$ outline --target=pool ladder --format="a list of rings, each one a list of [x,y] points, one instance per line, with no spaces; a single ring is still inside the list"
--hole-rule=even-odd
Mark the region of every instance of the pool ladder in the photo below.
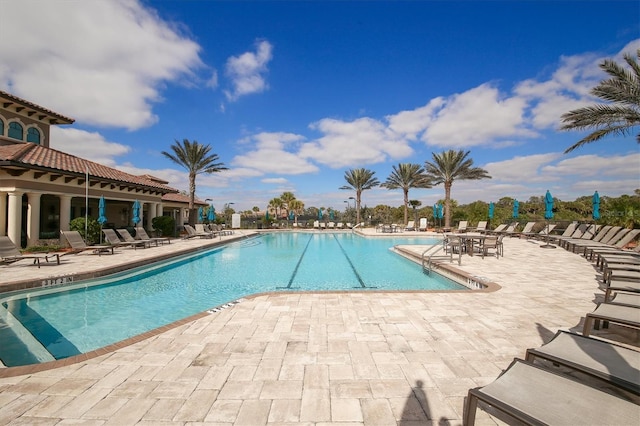
[[[450,262],[453,262],[453,257],[454,251],[449,241],[446,238],[440,243],[432,245],[422,252],[421,258],[423,273],[428,275],[433,269],[434,264],[433,263],[434,258],[441,259],[443,260],[448,258]],[[458,265],[461,265],[461,250],[458,250]],[[444,250],[444,253],[438,254],[438,253]]]

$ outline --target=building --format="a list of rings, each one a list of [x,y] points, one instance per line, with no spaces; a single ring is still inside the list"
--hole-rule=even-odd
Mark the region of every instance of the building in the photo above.
[[[68,230],[70,221],[77,217],[91,216],[97,219],[99,198],[105,197],[107,227],[132,226],[132,205],[137,200],[141,205],[142,225],[150,230],[152,218],[163,215],[173,216],[180,225],[188,215],[188,199],[180,194],[165,181],[148,175],[136,176],[50,148],[50,128],[54,125],[71,125],[75,120],[0,90],[0,235],[7,235],[17,245],[22,247],[38,245],[40,241],[59,238],[59,230]]]

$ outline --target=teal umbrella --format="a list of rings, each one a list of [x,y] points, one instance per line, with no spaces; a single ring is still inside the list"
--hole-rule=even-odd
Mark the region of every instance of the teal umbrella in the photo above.
[[[140,204],[138,200],[135,200],[133,204],[133,214],[132,221],[134,225],[137,225],[140,221],[141,223],[141,212],[141,208]]]
[[[433,206],[433,217],[434,219],[438,219],[438,206],[439,205],[435,204]]]
[[[215,213],[215,209],[213,205],[211,205],[209,209],[207,219],[211,222],[215,221],[216,217]]]
[[[99,216],[98,218],[98,222],[101,226],[105,224],[107,222],[106,213],[106,205],[105,201],[104,196],[101,196],[99,201],[98,212]]]
[[[265,220],[269,220],[269,213],[267,210],[265,213]]]
[[[294,212],[292,209],[289,213],[289,220],[294,220],[295,216]]]
[[[202,222],[204,218],[204,211],[203,207],[199,207],[198,212],[199,223],[200,222]]]
[[[494,216],[495,206],[493,202],[490,202],[489,204],[488,217],[489,219],[493,219]]]
[[[443,205],[442,204],[438,204],[438,219],[443,219],[444,215],[443,209]]]
[[[599,212],[600,204],[600,198],[597,190],[595,192],[592,198],[592,208],[593,206],[592,217],[595,221],[596,220],[600,219],[600,210]]]
[[[322,219],[323,217],[323,213],[321,209],[318,209],[318,219]]]
[[[513,208],[513,212],[512,217],[514,218],[518,218],[519,210],[519,201],[514,199]]]
[[[545,195],[545,216],[544,214],[545,219],[549,220],[553,218],[553,207],[554,203],[553,198],[548,189]]]
[[[330,220],[334,221],[333,220],[335,219],[334,212],[335,211],[331,210],[329,212]]]

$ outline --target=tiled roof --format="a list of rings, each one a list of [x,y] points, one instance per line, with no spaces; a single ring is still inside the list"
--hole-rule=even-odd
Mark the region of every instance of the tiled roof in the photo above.
[[[84,159],[53,149],[30,143],[16,143],[7,145],[0,145],[0,164],[6,166],[19,166],[29,168],[36,168],[57,170],[63,173],[84,174],[88,172],[90,176],[107,180],[113,182],[120,182],[148,187],[165,192],[177,192],[177,190],[166,185],[146,177],[133,175]]]
[[[181,193],[170,193],[162,195],[162,199],[163,201],[174,202],[185,203],[189,204],[189,196]],[[197,198],[194,199],[196,205],[206,205],[208,204],[204,201],[200,200]]]
[[[70,124],[74,122],[74,119],[60,114],[36,104],[23,99],[11,94],[4,91],[0,90],[0,98],[5,99],[13,103],[19,104],[22,106],[32,109],[50,116],[55,118],[59,120],[61,124]]]

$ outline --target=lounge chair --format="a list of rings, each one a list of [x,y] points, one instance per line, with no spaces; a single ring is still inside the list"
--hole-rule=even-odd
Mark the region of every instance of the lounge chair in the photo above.
[[[486,231],[487,229],[487,225],[488,221],[479,221],[477,225],[474,229],[475,232],[479,232],[482,233]]]
[[[22,254],[18,248],[8,236],[0,236],[0,262],[10,264],[22,260],[29,259],[33,261],[33,264],[40,268],[41,262],[43,259],[48,263],[50,257],[55,258],[58,265],[60,264],[60,254],[56,253],[38,254]]]
[[[184,228],[187,232],[187,237],[186,235],[185,239],[198,237],[203,238],[213,238],[214,234],[210,232],[197,232],[196,229],[189,225],[185,224]]]
[[[637,424],[640,417],[640,405],[608,393],[564,375],[543,368],[516,358],[507,369],[493,382],[483,387],[469,390],[465,406],[463,425],[475,425],[475,415],[479,401],[523,423],[534,425],[546,424],[551,425],[624,425]]]
[[[592,247],[596,248],[603,247],[605,248],[610,247],[624,237],[630,230],[620,227],[604,226],[591,240],[584,240],[580,239],[576,240],[569,240],[565,242],[565,248],[570,251],[581,254],[584,254],[586,249]]]
[[[584,227],[579,226],[577,233],[582,230],[582,231],[578,237],[573,236],[569,239],[561,239],[558,243],[558,245],[566,249],[568,245],[575,240],[592,240],[597,233],[598,226],[593,224],[590,225],[586,223]]]
[[[64,237],[71,247],[71,251],[66,254],[76,254],[87,251],[91,251],[95,254],[101,255],[103,253],[114,253],[114,247],[111,245],[97,245],[93,246],[87,245],[81,235],[78,231],[62,231],[61,229],[60,233]]]
[[[195,224],[195,230],[197,234],[202,234],[207,233],[212,234],[213,238],[219,234],[221,235],[222,233],[210,228],[211,227],[205,227],[205,225],[203,224]]]
[[[503,230],[502,231],[494,230],[493,234],[507,235],[511,235],[515,233],[518,225],[518,222],[513,222],[510,224]]]
[[[584,336],[588,336],[593,328],[599,329],[599,322],[602,321],[614,323],[638,329],[640,326],[640,308],[604,303],[600,303],[594,311],[586,315],[582,333]]]
[[[162,244],[166,243],[170,244],[170,238],[166,237],[151,237],[147,234],[146,230],[142,227],[135,227],[136,233],[135,239],[136,237],[136,239],[156,241],[156,245],[158,245],[158,243]]]
[[[505,224],[500,224],[493,230],[488,230],[487,233],[496,234],[503,232],[507,227],[509,225]]]
[[[588,258],[592,258],[593,256],[592,252],[598,250],[611,248],[618,249],[622,249],[635,239],[640,233],[640,229],[625,229],[616,235],[607,242],[603,242],[599,244],[591,245],[586,245],[578,249],[584,256]]]
[[[456,232],[462,233],[467,232],[468,221],[464,220],[459,222],[458,227],[456,230]]]
[[[128,231],[127,229],[117,229],[117,232],[124,241],[128,243],[144,243],[145,247],[146,248],[151,247],[151,244],[155,244],[155,246],[159,246],[158,245],[157,241],[155,241],[144,239],[137,239],[132,236]]]
[[[415,229],[415,221],[413,220],[409,220],[405,228],[405,230],[410,231],[414,231]]]
[[[629,391],[640,396],[640,352],[609,342],[564,331],[558,331],[552,340],[539,348],[528,349],[526,353],[526,360],[533,363],[537,359],[543,359],[581,372],[600,379]]]
[[[515,232],[515,231],[510,234],[511,237],[515,237],[515,236],[519,237],[525,234],[531,233],[531,232],[536,224],[536,222],[527,222],[522,230],[522,231]]]
[[[115,247],[132,247],[136,249],[141,246],[146,248],[147,243],[143,241],[131,242],[122,241],[117,235],[115,230],[111,229],[103,228],[102,230],[108,243]]]
[[[342,229],[344,228],[344,224],[342,222],[338,222],[336,225],[337,230],[338,229]]]
[[[614,280],[607,284],[605,291],[605,295],[604,299],[605,303],[609,302],[613,296],[620,292],[633,293],[640,294],[640,281],[624,281]]]
[[[550,234],[557,226],[556,224],[547,224],[538,232],[521,233],[521,237],[522,236],[524,235],[526,239],[533,238],[541,240],[546,239]]]
[[[421,231],[426,232],[428,228],[428,222],[427,218],[420,218],[419,221],[418,231]]]
[[[577,223],[570,223],[561,235],[549,235],[548,238],[552,243],[558,244],[562,241],[566,239],[575,238],[579,238],[583,235],[587,228],[587,224],[582,224],[578,225]]]

